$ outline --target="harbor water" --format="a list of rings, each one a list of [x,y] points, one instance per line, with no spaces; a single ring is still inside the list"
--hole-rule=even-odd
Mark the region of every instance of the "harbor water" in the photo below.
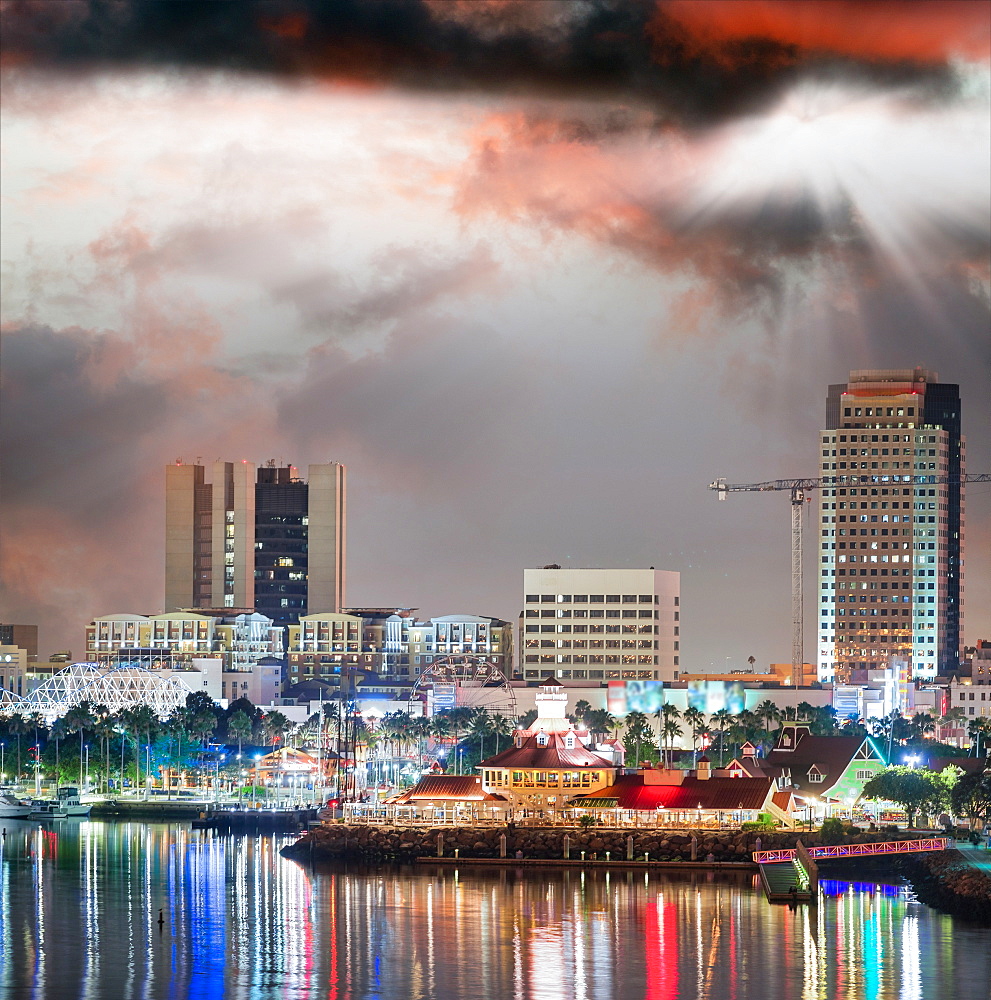
[[[65,820],[41,824],[7,820],[0,848],[0,997],[21,1000],[285,998],[289,1000],[460,1000],[674,1000],[686,998],[790,1000],[988,1000],[991,977],[991,932],[924,907],[904,886],[825,879],[819,906],[769,905],[750,872],[723,873],[480,867],[305,865],[283,859],[278,850],[294,837],[192,830],[188,824]]]

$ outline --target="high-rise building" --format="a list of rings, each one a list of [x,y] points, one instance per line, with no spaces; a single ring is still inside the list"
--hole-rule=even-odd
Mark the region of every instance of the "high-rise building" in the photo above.
[[[308,466],[308,480],[301,479],[293,466],[278,467],[273,460],[256,470],[253,463],[214,462],[211,482],[207,482],[205,466],[178,462],[166,467],[166,609],[225,607],[254,608],[280,625],[296,621],[309,610],[338,611],[344,599],[346,556],[346,469],[339,462]]]
[[[524,680],[532,681],[551,675],[568,687],[571,681],[601,683],[613,680],[673,680],[678,676],[680,656],[680,573],[650,569],[575,569],[552,566],[524,570],[524,600],[519,648]]]
[[[964,502],[962,482],[965,459],[958,385],[939,382],[937,373],[919,369],[851,371],[849,382],[828,387],[826,429],[820,433],[822,477],[838,477],[835,487],[821,489],[820,508],[821,539],[818,680],[825,682],[855,680],[862,671],[897,666],[903,681],[928,681],[958,669],[962,620],[962,594]]]

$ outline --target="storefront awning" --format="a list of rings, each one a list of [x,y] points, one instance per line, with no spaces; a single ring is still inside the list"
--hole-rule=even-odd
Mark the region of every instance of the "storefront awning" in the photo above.
[[[571,800],[568,804],[568,808],[618,808],[618,798],[594,797],[587,798],[576,798]]]

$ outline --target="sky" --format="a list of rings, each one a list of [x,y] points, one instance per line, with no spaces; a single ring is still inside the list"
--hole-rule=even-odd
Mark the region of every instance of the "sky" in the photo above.
[[[342,462],[349,468],[348,605],[419,607],[421,616],[457,613],[518,617],[524,567],[652,567],[682,573],[681,668],[705,670],[790,660],[790,513],[787,493],[738,494],[721,503],[706,487],[719,476],[734,484],[816,475],[827,388],[856,368],[927,368],[961,387],[969,472],[991,472],[991,180],[991,6],[966,0],[642,0],[244,0],[238,4],[136,0],[0,1],[2,316],[0,423],[0,619],[39,624],[41,651],[83,650],[83,625],[96,615],[163,610],[164,466],[171,461]],[[965,642],[991,638],[991,486],[967,490]],[[806,522],[806,652],[814,650],[817,524],[812,506]]]

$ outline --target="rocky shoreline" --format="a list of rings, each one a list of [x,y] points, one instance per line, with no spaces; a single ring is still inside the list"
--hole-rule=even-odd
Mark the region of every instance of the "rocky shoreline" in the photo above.
[[[919,900],[934,908],[967,920],[991,926],[991,877],[969,863],[955,850],[928,854],[907,855],[897,860],[897,869],[911,884]]]
[[[692,861],[692,837],[696,839],[696,861],[731,862],[750,861],[752,851],[793,848],[799,838],[809,847],[822,842],[815,832],[773,832],[647,829],[631,830],[625,829],[565,827],[437,827],[427,828],[326,824],[309,830],[298,842],[283,849],[283,856],[300,860],[342,859],[409,862],[421,857],[438,857],[438,835],[443,836],[443,857],[499,858],[501,834],[506,836],[506,854],[513,858],[519,851],[525,859],[558,860],[565,858],[565,836],[569,838],[571,860],[580,859],[584,850],[586,859],[622,861],[628,857],[628,837],[632,837],[632,857],[639,861]],[[867,843],[882,837],[874,833],[846,837],[845,843]],[[885,840],[911,839],[906,835],[884,835]]]

